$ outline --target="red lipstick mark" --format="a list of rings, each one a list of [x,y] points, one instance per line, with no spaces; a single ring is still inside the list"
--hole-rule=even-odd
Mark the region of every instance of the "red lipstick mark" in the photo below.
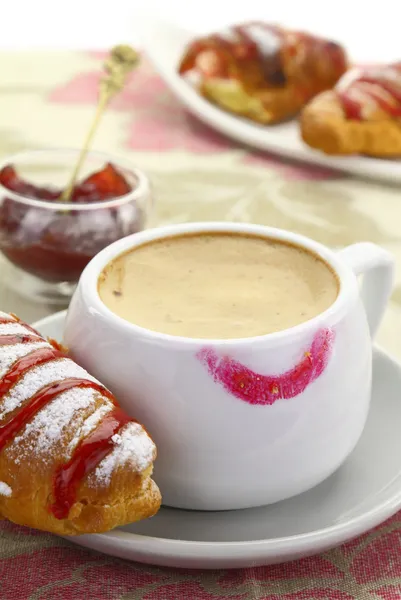
[[[250,404],[257,405],[271,405],[280,399],[290,399],[300,394],[324,372],[331,355],[335,335],[331,329],[324,329],[317,332],[310,347],[303,355],[302,359],[291,369],[279,375],[262,375],[255,372],[238,362],[228,357],[219,357],[214,349],[204,348],[198,352],[197,357],[208,370],[213,379],[224,387],[228,392]]]

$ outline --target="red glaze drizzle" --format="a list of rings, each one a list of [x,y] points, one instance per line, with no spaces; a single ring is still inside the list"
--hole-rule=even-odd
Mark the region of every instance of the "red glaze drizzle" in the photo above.
[[[52,401],[59,394],[75,387],[90,387],[111,398],[113,396],[104,387],[90,380],[78,378],[68,378],[45,386],[34,395],[27,404],[20,409],[15,416],[10,419],[7,423],[0,427],[0,450],[16,435],[21,428],[35,416],[38,411]]]
[[[54,501],[50,508],[53,515],[59,519],[67,518],[71,507],[75,503],[77,490],[81,481],[107,454],[113,448],[112,437],[118,432],[120,428],[129,422],[136,422],[123,412],[119,407],[115,406],[111,412],[107,414],[95,429],[84,439],[76,447],[70,460],[65,464],[58,467],[54,475],[53,486]],[[91,380],[83,378],[66,378],[66,379],[48,384],[41,389],[0,427],[0,450],[15,437],[22,428],[44,407],[60,394],[75,387],[94,389],[110,400],[115,405],[115,398],[104,386]],[[65,358],[67,354],[58,348],[52,347],[45,347],[37,349],[15,361],[9,370],[0,380],[0,398],[5,396],[15,384],[32,368],[57,358]],[[9,345],[21,343],[38,342],[45,340],[40,334],[26,324],[21,324],[36,335],[13,334],[0,336],[0,345]],[[0,317],[0,324],[13,323],[21,321]]]
[[[29,343],[35,342],[39,342],[42,340],[36,336],[25,334],[12,334],[8,335],[0,335],[0,345],[11,345]]]
[[[50,508],[51,511],[56,518],[61,519],[67,518],[70,510],[76,499],[77,490],[80,482],[109,452],[112,448],[112,436],[118,432],[124,425],[134,420],[124,413],[119,407],[115,407],[111,412],[107,414],[96,428],[84,439],[80,443],[76,448],[71,458],[66,464],[62,465],[56,470],[53,487],[54,501]]]
[[[254,21],[232,26],[228,31],[228,35],[216,33],[204,38],[195,40],[190,46],[179,67],[179,73],[183,74],[197,67],[197,58],[204,51],[212,50],[215,54],[216,62],[211,72],[204,73],[205,76],[213,76],[245,79],[241,83],[246,83],[249,61],[257,61],[266,83],[273,87],[283,87],[287,82],[287,76],[285,66],[285,55],[292,57],[298,56],[302,62],[301,73],[303,84],[310,78],[315,79],[311,71],[311,61],[326,59],[326,70],[333,71],[334,81],[340,77],[346,69],[346,57],[341,47],[337,44],[300,31],[290,31],[272,24]],[[229,65],[233,58],[244,73],[237,73]],[[299,90],[308,98],[312,93],[308,90]]]
[[[345,92],[337,92],[338,97],[340,100],[345,114],[347,119],[361,120],[362,116],[362,107],[360,103],[354,100]]]
[[[375,103],[377,107],[392,117],[397,118],[401,118],[401,75],[399,63],[396,63],[383,68],[379,73],[377,68],[362,72],[359,76],[352,80],[346,88],[337,90],[337,94],[347,119],[358,120],[363,120],[363,115],[364,97],[369,101]],[[389,69],[398,72],[400,80],[396,81],[385,73]],[[360,99],[354,99],[352,92],[358,89]]]
[[[228,30],[229,36],[217,33],[211,35],[205,38],[194,41],[178,70],[182,74],[195,67],[197,56],[204,51],[213,49],[217,60],[216,71],[212,74],[221,77],[233,77],[234,73],[229,67],[230,58],[234,57],[236,61],[245,62],[254,60],[258,61],[266,82],[272,85],[283,85],[287,81],[282,67],[280,53],[280,46],[282,42],[283,32],[275,26],[257,22],[251,22],[235,26]],[[273,41],[272,37],[276,37],[277,43]]]
[[[0,397],[4,397],[10,390],[13,385],[23,376],[25,372],[32,368],[40,365],[55,358],[61,358],[66,356],[61,352],[52,348],[43,347],[24,356],[17,360],[3,377],[0,382]],[[0,345],[2,345],[1,338],[0,340]]]

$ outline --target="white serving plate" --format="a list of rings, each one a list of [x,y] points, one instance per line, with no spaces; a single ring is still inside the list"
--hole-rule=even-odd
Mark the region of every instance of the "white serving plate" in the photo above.
[[[401,366],[377,347],[374,352],[372,405],[365,430],[354,452],[337,472],[323,483],[308,492],[286,501],[270,506],[244,510],[217,512],[186,511],[162,507],[156,516],[143,522],[130,524],[105,534],[87,535],[67,538],[74,543],[125,559],[164,566],[210,569],[245,567],[283,562],[321,552],[354,538],[387,519],[401,508],[401,437],[399,432],[401,420]],[[42,334],[62,341],[66,313],[61,311],[34,324]]]
[[[331,157],[310,148],[301,140],[296,119],[287,123],[271,126],[259,125],[226,112],[204,99],[185,81],[177,73],[176,68],[185,46],[196,34],[172,23],[154,18],[142,18],[138,30],[141,34],[143,48],[156,69],[171,90],[187,109],[205,123],[231,138],[260,150],[272,152],[288,158],[336,169],[355,175],[387,181],[393,183],[401,183],[401,160],[379,159],[361,156],[343,157]]]

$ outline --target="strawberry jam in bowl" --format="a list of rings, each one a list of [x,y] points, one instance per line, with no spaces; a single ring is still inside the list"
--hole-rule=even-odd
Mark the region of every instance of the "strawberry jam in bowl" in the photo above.
[[[83,269],[98,252],[116,240],[143,229],[152,204],[149,181],[143,173],[120,159],[97,152],[89,152],[67,200],[63,194],[69,183],[79,155],[79,150],[51,150],[31,151],[10,157],[0,164],[0,249],[6,260],[6,265],[2,265],[4,281],[17,292],[34,300],[56,304],[67,304]]]

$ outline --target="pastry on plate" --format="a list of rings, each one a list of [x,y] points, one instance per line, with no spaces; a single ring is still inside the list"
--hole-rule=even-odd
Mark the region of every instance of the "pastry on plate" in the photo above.
[[[361,69],[353,69],[343,76],[333,90],[327,91],[315,97],[303,110],[300,121],[302,138],[310,146],[332,155],[362,154],[377,157],[394,157],[401,156],[401,62]]]
[[[313,97],[324,90],[332,88],[347,68],[347,61],[345,51],[339,44],[304,32],[292,31],[279,26],[260,22],[251,22],[238,25],[234,25],[224,31],[196,39],[187,47],[178,68],[179,73],[194,85],[203,96],[226,110],[264,124],[276,123],[293,117]]]
[[[104,532],[117,526],[151,516],[157,512],[161,501],[160,493],[151,476],[156,450],[155,445],[143,427],[124,413],[111,393],[94,378],[67,356],[64,349],[54,342],[49,343],[38,333],[12,315],[0,312],[0,515],[16,523],[64,535]]]

